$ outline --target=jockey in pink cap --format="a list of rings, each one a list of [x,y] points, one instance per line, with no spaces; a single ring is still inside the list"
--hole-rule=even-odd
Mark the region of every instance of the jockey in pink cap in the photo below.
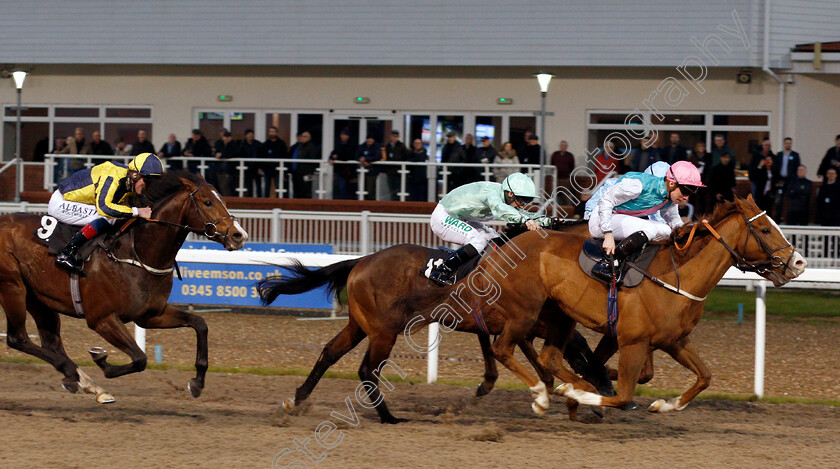
[[[667,170],[664,178],[645,173],[631,172],[624,175],[616,183],[602,194],[589,220],[589,230],[593,237],[604,238],[603,249],[607,255],[615,254],[616,260],[622,260],[649,241],[658,241],[668,239],[673,229],[683,225],[678,210],[678,205],[687,201],[689,196],[695,194],[700,187],[706,187],[702,184],[699,170],[689,161],[678,161]],[[658,210],[666,223],[640,218],[657,212]],[[610,278],[609,265],[605,265],[598,273]],[[621,241],[616,247],[616,240]]]

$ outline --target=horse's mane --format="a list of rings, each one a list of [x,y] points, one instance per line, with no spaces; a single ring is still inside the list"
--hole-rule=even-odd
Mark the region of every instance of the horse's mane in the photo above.
[[[149,205],[154,205],[166,199],[184,187],[182,179],[186,179],[198,185],[204,184],[204,180],[200,175],[194,174],[184,170],[168,170],[161,176],[147,179],[147,186],[142,195],[142,199]]]
[[[686,242],[691,231],[696,226],[695,240],[692,244],[696,249],[701,248],[711,239],[703,235],[709,234],[708,228],[699,221],[696,221],[682,226],[674,230],[672,241],[682,244]],[[740,198],[736,197],[736,201],[726,201],[716,205],[712,213],[708,215],[703,215],[698,218],[701,220],[706,219],[713,227],[734,213],[741,211]],[[688,255],[689,251],[694,252],[692,249],[681,254]]]

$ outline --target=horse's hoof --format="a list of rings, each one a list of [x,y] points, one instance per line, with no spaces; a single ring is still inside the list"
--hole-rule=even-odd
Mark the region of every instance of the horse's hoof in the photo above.
[[[94,361],[95,363],[99,363],[107,358],[108,355],[107,350],[101,347],[96,347],[89,349],[89,353]]]
[[[605,418],[605,408],[602,406],[592,406],[591,409],[592,411],[598,418],[603,419]]]
[[[287,399],[283,401],[283,407],[286,412],[293,410],[295,407],[294,399],[290,398]]]
[[[110,393],[104,392],[96,396],[96,399],[97,403],[102,404],[107,404],[115,402],[115,399]]]
[[[547,409],[545,409],[535,402],[532,402],[531,406],[532,410],[536,416],[541,417],[545,414]]]
[[[476,391],[476,397],[482,397],[490,393],[490,392],[493,388],[492,384],[488,386],[486,382],[481,382],[483,383],[480,383]]]
[[[555,388],[554,393],[557,395],[564,396],[567,392],[572,390],[574,389],[572,384],[569,383],[565,383],[560,385]]]
[[[194,398],[198,398],[201,395],[203,388],[197,381],[196,379],[193,379],[189,382],[187,387],[191,394]]]
[[[407,419],[397,418],[396,418],[392,416],[388,416],[390,417],[385,417],[381,418],[381,424],[397,424],[409,421]]]
[[[74,394],[78,392],[79,388],[79,384],[78,381],[65,378],[63,381],[62,386],[65,390],[69,392]]]

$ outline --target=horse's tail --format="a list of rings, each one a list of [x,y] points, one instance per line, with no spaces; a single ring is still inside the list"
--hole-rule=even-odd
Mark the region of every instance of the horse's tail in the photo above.
[[[295,259],[290,266],[281,267],[293,275],[287,276],[270,276],[258,282],[257,287],[263,305],[269,305],[281,294],[291,295],[307,292],[319,287],[326,285],[329,293],[337,298],[342,289],[346,286],[348,278],[352,269],[362,258],[358,258],[332,264],[318,269],[311,270],[302,264],[299,260]]]

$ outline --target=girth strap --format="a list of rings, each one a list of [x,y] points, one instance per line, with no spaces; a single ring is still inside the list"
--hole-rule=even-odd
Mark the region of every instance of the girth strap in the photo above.
[[[85,316],[82,306],[82,301],[79,283],[79,275],[75,272],[70,274],[70,286],[71,296],[73,304],[74,309],[76,313],[76,317],[80,318],[84,318]]]

